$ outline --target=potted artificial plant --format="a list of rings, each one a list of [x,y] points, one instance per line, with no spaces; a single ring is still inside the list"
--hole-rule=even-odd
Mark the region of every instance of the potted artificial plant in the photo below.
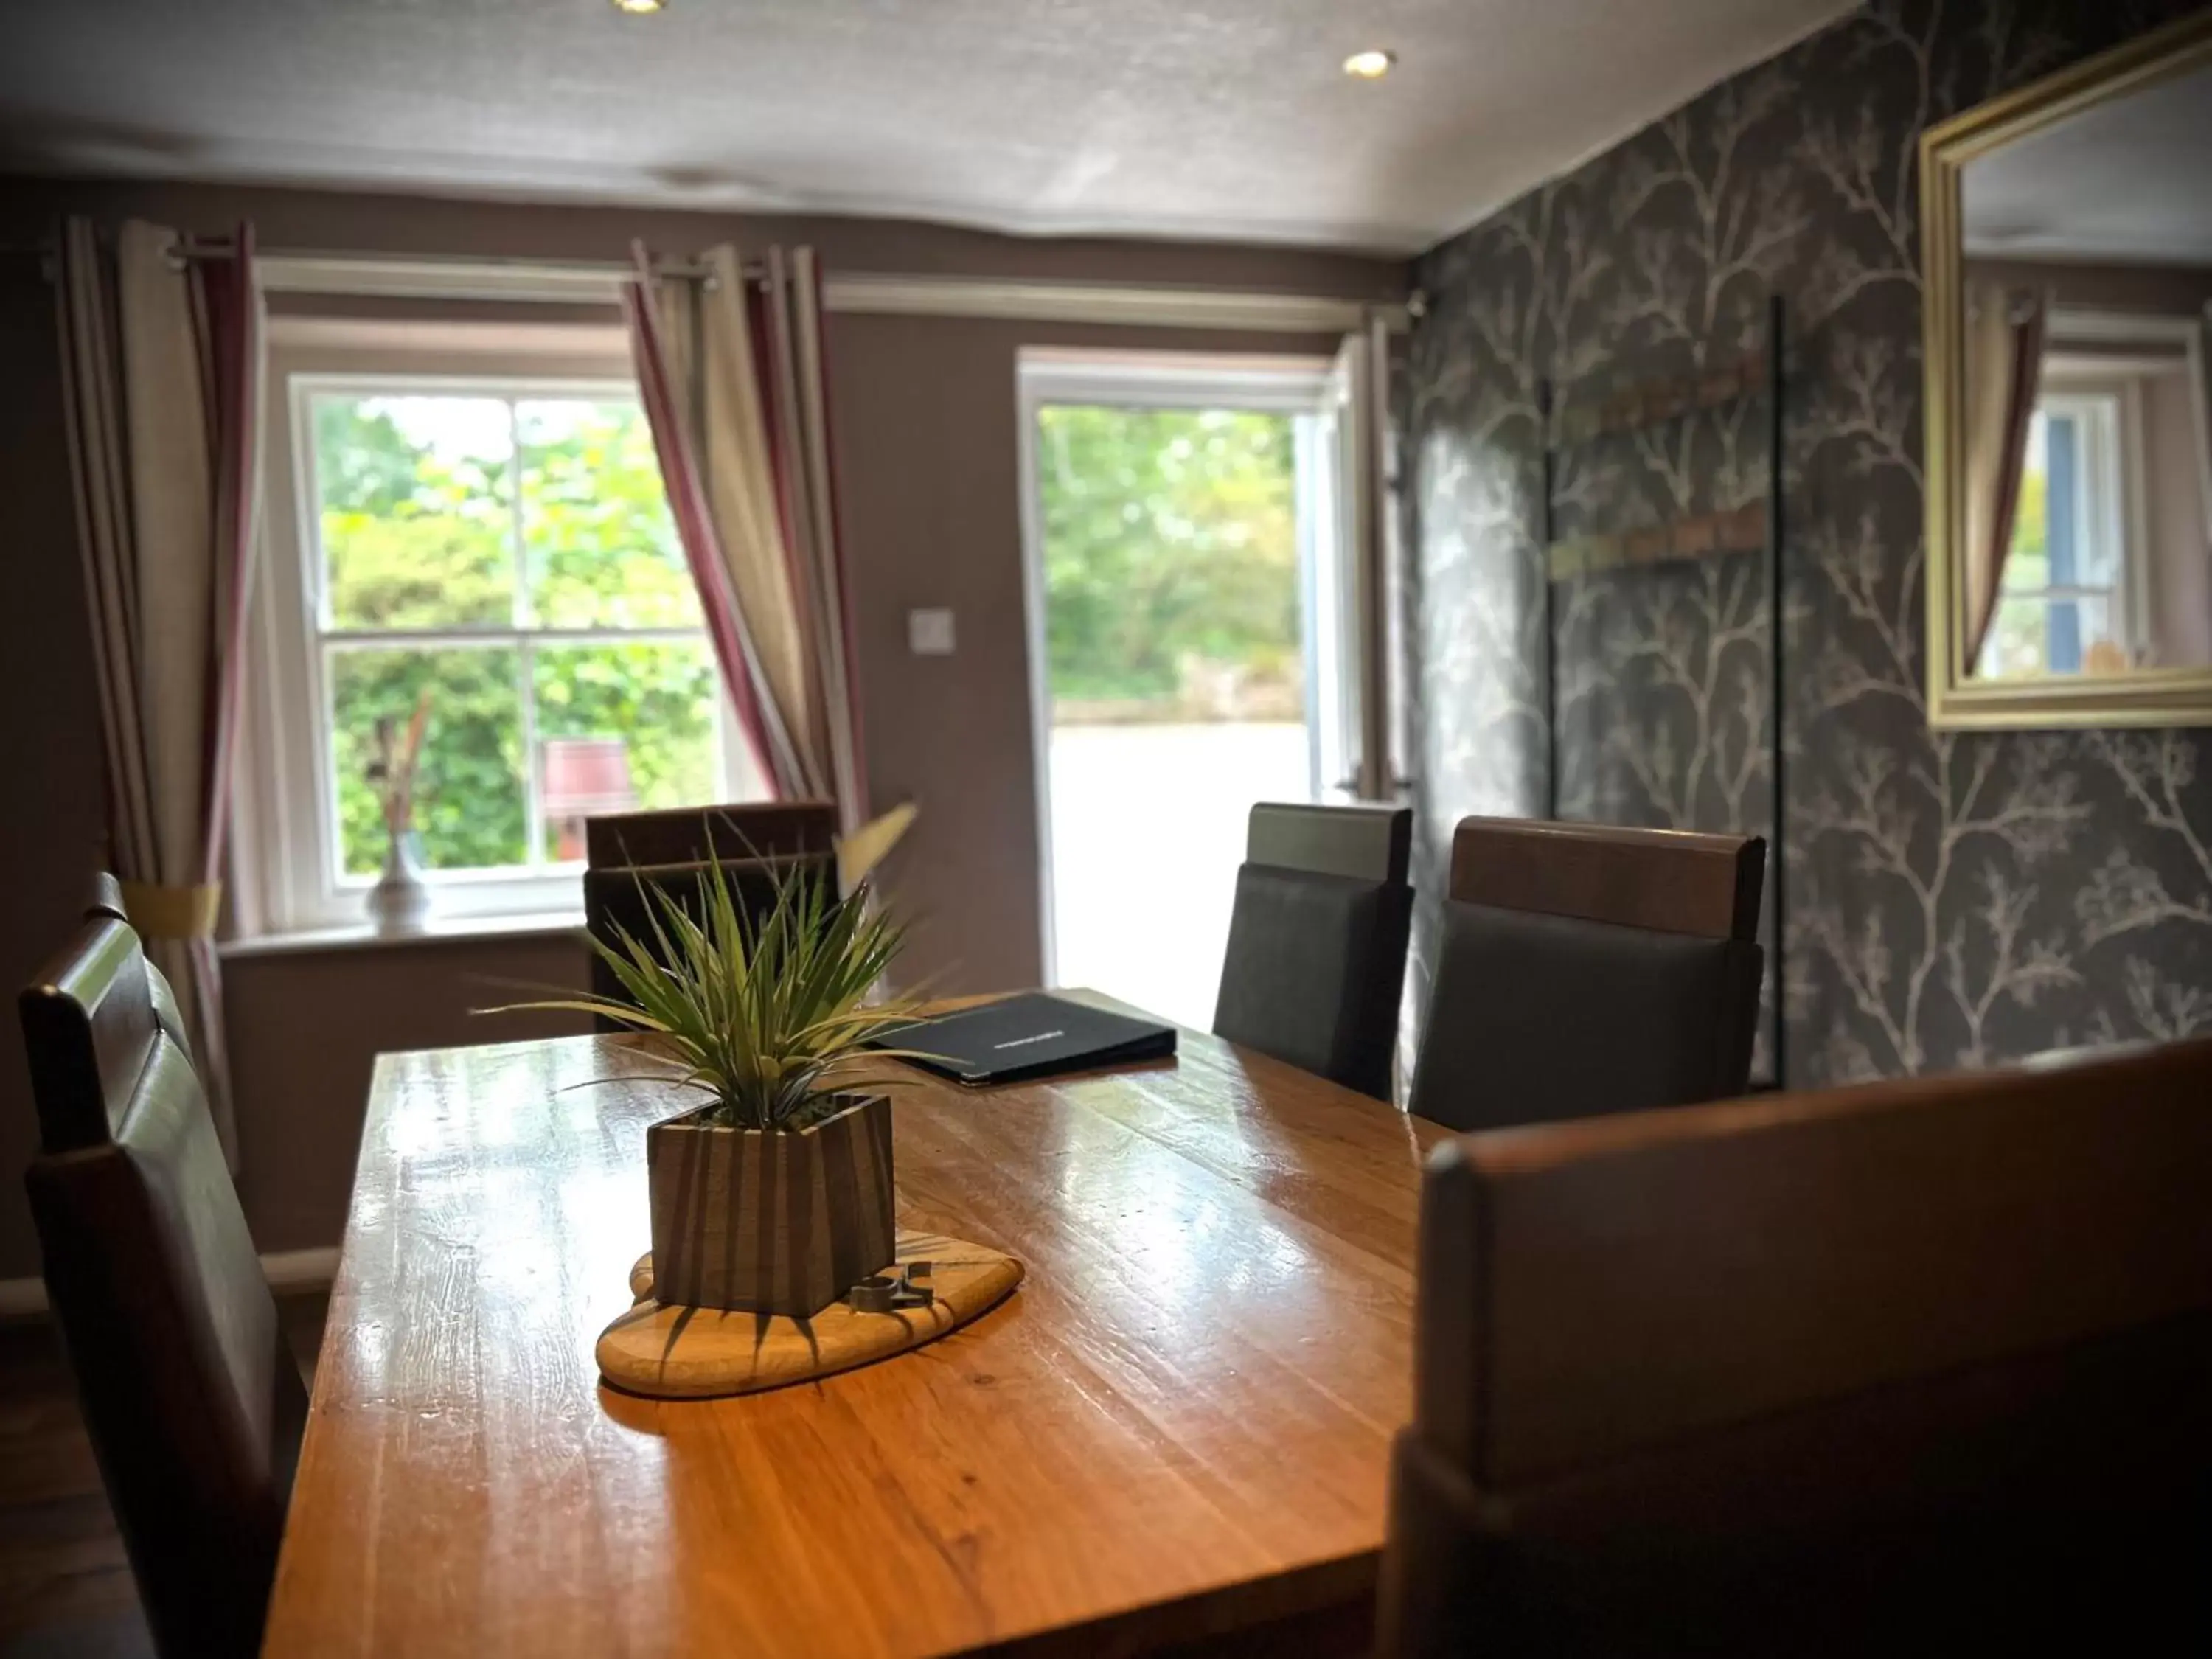
[[[651,888],[651,938],[642,940],[617,927],[616,943],[591,942],[625,990],[627,1000],[591,994],[523,1006],[588,1011],[647,1035],[679,1069],[671,1080],[707,1098],[647,1131],[654,1297],[663,1303],[810,1318],[896,1259],[891,1112],[879,1077],[872,1091],[867,1066],[886,1055],[867,1043],[918,1016],[916,1002],[868,1000],[903,941],[903,928],[870,909],[865,885],[839,899],[815,872],[779,872],[764,915],[748,914],[719,861],[705,865],[696,917],[660,887]]]

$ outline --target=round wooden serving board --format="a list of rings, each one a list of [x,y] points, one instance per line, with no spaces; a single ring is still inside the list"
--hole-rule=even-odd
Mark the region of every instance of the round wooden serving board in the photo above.
[[[708,1398],[758,1391],[860,1366],[927,1343],[991,1309],[1020,1282],[1024,1268],[1013,1258],[965,1241],[919,1232],[902,1232],[897,1238],[897,1261],[930,1261],[933,1304],[884,1314],[856,1314],[841,1299],[809,1320],[661,1304],[652,1299],[653,1282],[649,1253],[631,1269],[630,1287],[638,1304],[605,1328],[596,1346],[596,1359],[605,1382],[630,1393],[659,1398]]]

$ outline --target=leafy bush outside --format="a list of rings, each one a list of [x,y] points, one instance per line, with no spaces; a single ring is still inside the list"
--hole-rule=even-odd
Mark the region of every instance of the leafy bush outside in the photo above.
[[[1302,655],[1294,437],[1289,416],[1243,411],[1051,405],[1039,410],[1036,467],[1046,587],[1049,682],[1059,719],[1303,718]]]
[[[378,630],[511,629],[523,616],[560,628],[697,628],[697,602],[668,517],[648,432],[634,404],[531,399],[517,404],[510,437],[499,399],[325,396],[313,408],[329,622],[348,637],[327,650],[336,784],[344,869],[359,875],[380,867],[385,840],[374,795],[362,775],[378,718],[405,719],[426,682],[434,699],[417,792],[416,826],[428,866],[446,870],[529,863],[522,675],[526,656],[538,737],[622,736],[640,805],[704,804],[717,795],[717,672],[704,640],[516,645],[510,637],[396,647],[374,643]],[[519,485],[528,611],[518,605],[514,498]]]
[[[417,789],[416,825],[426,864],[437,870],[529,864],[523,687],[526,663],[538,738],[622,736],[641,806],[695,805],[716,798],[718,673],[706,641],[516,644],[518,623],[567,629],[697,629],[697,599],[675,538],[646,424],[634,403],[554,398],[506,402],[485,398],[323,394],[312,410],[329,625],[345,637],[325,647],[342,852],[349,873],[371,874],[384,859],[383,823],[362,772],[378,718],[406,720],[425,683],[434,698]],[[1049,681],[1060,719],[1303,718],[1295,447],[1289,417],[1238,411],[1068,406],[1040,411],[1037,466],[1047,586]],[[379,645],[378,632],[487,629],[483,640]],[[517,594],[518,494],[526,594]]]

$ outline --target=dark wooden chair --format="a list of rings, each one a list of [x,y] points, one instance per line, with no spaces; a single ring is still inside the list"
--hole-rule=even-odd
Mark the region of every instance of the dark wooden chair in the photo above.
[[[1424,1180],[1418,1265],[1415,1419],[1395,1443],[1379,1620],[1384,1656],[2212,1652],[2212,1042],[2032,1069],[1942,1077],[1475,1134],[1437,1148]]]
[[[1456,827],[1438,957],[1409,1106],[1414,1114],[1463,1131],[1729,1097],[1746,1088],[1757,1020],[1763,954],[1755,940],[1765,843],[1759,838],[1471,817]]]
[[[1412,899],[1407,880],[1412,812],[1401,808],[1261,804],[1252,808],[1212,1025],[1215,1035],[1379,1098],[1389,1098]]]
[[[258,1650],[307,1405],[191,1060],[156,1011],[151,973],[131,928],[102,912],[21,996],[20,1007],[39,1121],[40,1146],[26,1176],[48,1292],[78,1382],[88,1426],[158,1649],[166,1656],[250,1656]]]
[[[599,816],[586,819],[586,869],[673,866],[701,862],[710,858],[729,860],[835,853],[837,823],[835,805],[827,800],[799,800],[649,811]]]
[[[596,939],[615,945],[619,929],[648,940],[657,911],[652,894],[658,890],[698,915],[710,861],[720,862],[742,908],[757,917],[772,906],[777,878],[796,872],[835,884],[836,811],[827,801],[796,801],[649,811],[592,817],[586,821],[586,868],[584,876],[587,932]],[[623,996],[620,983],[595,953],[591,966],[592,990],[602,996]],[[602,1018],[601,1029],[619,1029]]]

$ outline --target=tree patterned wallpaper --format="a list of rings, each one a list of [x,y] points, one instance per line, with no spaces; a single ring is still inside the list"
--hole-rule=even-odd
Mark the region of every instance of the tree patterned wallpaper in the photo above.
[[[1426,896],[1442,891],[1452,825],[1466,813],[1542,814],[1549,722],[1540,547],[1542,380],[1570,407],[1629,384],[1722,367],[1763,344],[1768,295],[1783,295],[1789,319],[1784,443],[1787,1076],[1797,1085],[1986,1063],[2058,1046],[2212,1030],[2212,732],[1931,733],[1923,717],[1921,336],[1916,144],[1925,125],[2194,8],[2181,4],[1882,0],[1724,83],[1573,173],[1548,183],[1423,258],[1417,273],[1430,305],[1408,343],[1400,415],[1403,550],[1399,675],[1413,690],[1404,738],[1417,801],[1417,879]],[[1748,553],[1568,578],[1554,590],[1560,816],[1772,835],[1765,556]],[[1620,532],[1759,500],[1768,488],[1765,402],[1756,396],[1657,427],[1559,449],[1554,489],[1558,534]],[[1433,899],[1416,921],[1410,1000],[1425,1009],[1437,917]]]

